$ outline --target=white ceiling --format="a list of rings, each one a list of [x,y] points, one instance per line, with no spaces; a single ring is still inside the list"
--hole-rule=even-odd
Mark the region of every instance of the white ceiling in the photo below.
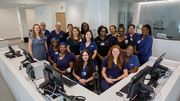
[[[36,7],[38,6],[47,4],[51,2],[55,2],[59,1],[60,3],[60,1],[65,2],[80,2],[89,1],[87,0],[0,0],[0,9],[11,8],[13,9],[17,7],[31,8]],[[124,3],[128,3],[126,2],[131,3],[143,2],[150,1],[165,1],[163,0],[120,0],[120,2]]]

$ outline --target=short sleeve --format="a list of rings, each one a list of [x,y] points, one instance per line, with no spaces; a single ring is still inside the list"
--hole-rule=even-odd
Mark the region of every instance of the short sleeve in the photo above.
[[[51,56],[51,47],[48,51],[48,56]]]
[[[83,49],[83,42],[82,44],[81,42],[79,51],[82,51]]]
[[[93,73],[97,72],[96,71],[96,67],[94,63],[93,64]]]
[[[134,66],[140,66],[139,60],[137,56],[135,54],[134,57],[134,63],[135,61]]]
[[[102,64],[102,66],[107,68],[108,66],[109,58],[105,58]]]
[[[29,37],[32,41],[34,38],[33,36],[29,36]]]
[[[75,60],[74,56],[70,53],[69,52],[70,57],[69,62],[74,62]]]
[[[55,55],[53,62],[56,63],[57,63],[58,55],[59,54]]]
[[[96,42],[93,42],[94,46],[95,46],[94,49],[95,50],[99,49],[97,47],[97,46]]]
[[[122,71],[124,69],[127,69],[126,61],[123,61],[123,63],[121,67],[122,67]]]

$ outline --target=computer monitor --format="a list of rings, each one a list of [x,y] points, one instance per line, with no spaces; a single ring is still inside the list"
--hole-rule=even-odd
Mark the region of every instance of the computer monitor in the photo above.
[[[139,93],[137,92],[140,92],[141,85],[145,84],[144,83],[145,77],[147,73],[150,69],[151,67],[148,66],[146,67],[139,72],[139,73],[132,77],[130,83],[127,95],[127,98],[132,99]]]
[[[152,75],[155,71],[155,69],[156,71],[159,65],[163,59],[163,57],[164,57],[166,53],[164,53],[157,59],[155,60],[157,61],[155,61],[153,66],[149,74]]]
[[[44,69],[44,78],[47,83],[49,82],[53,82],[51,81],[56,82],[56,84],[60,86],[61,87],[61,91],[64,92],[65,92],[64,88],[63,81],[62,73],[56,69],[52,66],[45,63],[44,64],[45,68]]]
[[[29,52],[24,49],[22,49],[23,51],[24,56],[25,54],[26,59],[21,62],[30,61],[28,62],[32,63],[36,62],[32,57]]]

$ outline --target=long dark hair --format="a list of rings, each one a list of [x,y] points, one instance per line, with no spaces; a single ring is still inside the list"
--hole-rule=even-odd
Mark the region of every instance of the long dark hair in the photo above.
[[[84,60],[83,62],[82,56],[84,52],[88,52],[87,53],[89,57],[87,65],[88,69],[88,75],[91,76],[92,76],[93,72],[93,62],[90,52],[86,49],[82,50],[82,52],[80,54],[80,55],[75,63],[74,67],[74,71],[78,76],[81,72],[83,67]]]
[[[149,34],[152,35],[151,26],[149,24],[145,24],[147,25],[142,26],[148,29],[149,30]]]
[[[83,25],[86,24],[87,24],[88,28],[87,30],[89,30],[89,27],[88,23],[84,22],[83,22],[81,26],[81,34],[85,34],[85,31]]]
[[[91,34],[91,41],[94,41],[93,36],[93,34],[91,30],[89,30],[85,32],[84,37],[83,43],[86,43],[87,42],[86,37],[87,32],[90,32]]]

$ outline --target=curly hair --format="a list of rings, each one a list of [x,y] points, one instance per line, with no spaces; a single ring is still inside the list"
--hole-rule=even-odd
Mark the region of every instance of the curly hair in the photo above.
[[[81,72],[83,67],[84,60],[82,58],[83,53],[86,52],[87,53],[89,57],[87,65],[88,69],[88,72],[89,76],[92,76],[93,72],[93,62],[90,52],[86,49],[82,50],[82,52],[80,54],[80,55],[74,65],[74,71],[78,76]]]

